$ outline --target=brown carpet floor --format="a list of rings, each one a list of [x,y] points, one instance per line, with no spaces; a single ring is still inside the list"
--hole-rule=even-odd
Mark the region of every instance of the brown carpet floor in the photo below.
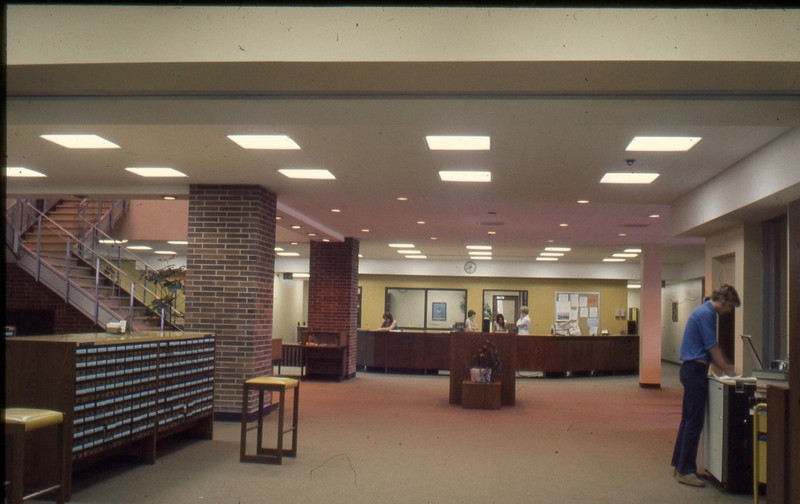
[[[448,404],[449,377],[364,373],[347,382],[303,381],[301,385],[299,451],[297,459],[284,459],[283,466],[239,463],[239,424],[217,421],[213,441],[175,439],[162,445],[156,465],[136,465],[111,460],[78,476],[75,483],[72,503],[254,504],[259,503],[460,503],[464,502],[513,503],[752,503],[752,495],[732,495],[711,484],[705,488],[692,488],[674,482],[669,463],[680,414],[681,389],[677,379],[677,366],[664,363],[662,389],[641,389],[636,376],[624,376],[517,379],[517,405],[492,411],[468,410]],[[265,420],[271,429],[276,427],[277,415],[272,413]],[[255,445],[255,431],[249,432],[250,450]]]

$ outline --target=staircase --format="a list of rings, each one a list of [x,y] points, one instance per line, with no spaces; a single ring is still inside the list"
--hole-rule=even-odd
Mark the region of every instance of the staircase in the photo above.
[[[39,208],[27,201],[17,202],[6,214],[6,241],[16,257],[20,266],[99,325],[105,327],[108,323],[126,320],[131,330],[156,330],[162,327],[162,317],[148,308],[149,304],[163,295],[152,282],[148,287],[143,272],[151,268],[120,244],[111,244],[112,253],[99,251],[97,245],[101,240],[114,242],[101,228],[110,229],[124,213],[125,201],[92,201],[77,199],[63,199]],[[180,320],[175,312],[163,316],[165,330],[180,330]]]

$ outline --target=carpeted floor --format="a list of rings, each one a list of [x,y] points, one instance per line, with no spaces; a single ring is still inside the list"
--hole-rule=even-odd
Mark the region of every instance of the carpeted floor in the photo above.
[[[669,464],[680,413],[681,388],[677,380],[677,366],[664,363],[662,389],[641,389],[636,376],[608,377],[535,378],[517,379],[517,406],[490,411],[468,410],[448,404],[449,377],[363,373],[346,382],[303,381],[301,385],[299,451],[297,459],[284,459],[284,465],[240,464],[239,460],[239,424],[216,422],[213,442],[177,438],[161,445],[156,465],[138,465],[112,461],[77,476],[72,503],[155,503],[174,504],[197,503],[251,504],[260,503],[455,503],[470,502],[509,503],[752,503],[752,495],[731,495],[710,484],[705,488],[692,488],[674,482]],[[267,426],[275,429],[277,414],[266,417]],[[250,431],[250,450],[255,444],[255,431]]]

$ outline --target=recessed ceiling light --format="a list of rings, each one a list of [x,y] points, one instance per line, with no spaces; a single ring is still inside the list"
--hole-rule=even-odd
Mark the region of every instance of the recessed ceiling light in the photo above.
[[[540,256],[545,257],[563,257],[565,253],[561,252],[542,252],[541,251]]]
[[[656,152],[679,151],[687,151],[699,143],[702,137],[661,136],[660,136],[638,136],[633,138],[626,148],[626,151],[645,151]]]
[[[6,177],[46,177],[46,175],[37,171],[22,167],[7,167],[5,170]]]
[[[588,204],[591,202],[588,200],[578,200],[577,203],[580,204]]]
[[[491,182],[491,172],[487,171],[439,171],[439,174],[442,181],[453,182],[479,182],[484,183]]]
[[[396,200],[399,201],[408,201],[408,197],[397,197]]]
[[[163,199],[168,201],[172,201],[176,200],[176,197],[174,196],[164,196]]]
[[[492,246],[490,245],[467,245],[466,248],[468,250],[492,250]]]
[[[491,256],[493,252],[489,251],[470,251],[469,254],[471,256]]]
[[[626,260],[627,259],[619,258],[605,258],[604,257],[603,262],[625,262]]]
[[[188,245],[188,241],[184,240],[171,240],[166,242],[169,244],[174,245]]]
[[[391,243],[387,246],[394,248],[414,248],[415,246],[414,244],[402,243]]]
[[[637,254],[642,252],[642,249],[640,248],[627,248],[622,252],[629,253],[637,253]]]
[[[423,221],[421,220],[416,222],[417,224],[422,225],[426,224],[426,221]]]
[[[124,244],[129,243],[127,239],[116,240],[118,239],[101,239],[97,241],[99,242],[97,243],[104,244]]]
[[[323,241],[321,242],[329,243],[330,241],[330,239],[326,238],[325,238],[321,240]]]
[[[427,259],[427,256],[425,255],[406,255],[405,257],[409,259]]]
[[[310,278],[310,274],[308,273],[293,273],[292,276],[294,278],[299,278],[303,279],[304,278]]]
[[[307,233],[307,236],[311,237],[315,237],[318,235],[315,233]]]
[[[638,257],[638,254],[632,253],[616,253],[612,254],[612,257],[621,258],[633,258]]]
[[[277,217],[276,215],[276,220],[282,220],[283,218],[283,217],[278,215]]]
[[[369,229],[365,228],[360,230],[362,231],[361,232],[365,233],[369,233],[370,231]]]
[[[547,261],[551,262],[554,261],[558,261],[558,258],[554,257],[536,257],[536,261]]]
[[[627,284],[627,286],[628,289],[639,289],[641,288],[641,284],[635,283],[631,283]]]
[[[130,246],[126,246],[125,248],[129,250],[143,251],[146,250],[152,250],[152,247],[144,245],[132,245]]]
[[[545,251],[552,252],[567,252],[571,251],[571,247],[545,247]]]
[[[496,231],[488,231],[487,233],[488,235],[492,235],[492,236],[497,234]]]
[[[296,257],[300,255],[298,252],[278,252],[277,254],[278,256],[287,257]]]
[[[432,236],[431,235],[430,240],[437,240],[438,238],[434,236]]]
[[[293,225],[292,224],[291,229],[301,229],[302,226],[298,225]]]
[[[156,251],[152,252],[155,254],[166,255],[175,255],[178,253],[174,251],[163,250],[159,250],[161,251]]]
[[[627,233],[618,233],[617,236],[620,237],[626,237],[627,235]]]
[[[491,146],[491,141],[489,136],[436,136],[430,135],[426,137],[426,141],[430,150],[490,150]]]
[[[549,239],[548,238],[547,243],[553,243],[556,241],[552,239]]]
[[[330,211],[333,213],[341,213],[341,209],[335,208],[331,209]]]
[[[559,226],[562,227],[567,227],[570,225],[567,223],[560,223]]]
[[[299,245],[299,242],[290,242],[290,245],[295,246]]]
[[[127,167],[125,170],[144,177],[187,177],[187,175],[172,168],[164,167]]]
[[[285,250],[281,247],[274,247],[274,251],[277,252],[281,252]]]
[[[647,184],[652,183],[655,179],[659,177],[659,173],[632,173],[618,172],[614,173],[610,172],[604,175],[599,183],[620,184]]]
[[[654,219],[660,218],[660,215],[658,214],[652,214],[648,216],[649,218]]]
[[[40,137],[47,140],[67,148],[76,149],[115,149],[120,148],[120,146],[97,135],[91,134],[51,134],[49,135],[40,135]]]
[[[279,169],[278,171],[283,175],[289,178],[296,179],[332,180],[336,178],[328,169]]]
[[[271,150],[300,150],[299,145],[287,135],[227,135],[228,138],[243,148],[248,149]]]
[[[364,257],[363,254],[359,253],[358,256],[359,258],[363,258]]]
[[[398,252],[396,253],[404,254],[408,255],[421,254],[421,251],[417,250],[409,249],[400,249],[396,251]]]

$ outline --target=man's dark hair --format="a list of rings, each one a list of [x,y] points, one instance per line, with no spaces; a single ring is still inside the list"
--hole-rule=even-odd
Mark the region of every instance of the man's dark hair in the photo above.
[[[713,292],[711,297],[712,301],[721,300],[725,302],[731,302],[737,307],[741,306],[741,302],[738,293],[734,287],[730,285],[726,284],[722,284],[718,289]]]

